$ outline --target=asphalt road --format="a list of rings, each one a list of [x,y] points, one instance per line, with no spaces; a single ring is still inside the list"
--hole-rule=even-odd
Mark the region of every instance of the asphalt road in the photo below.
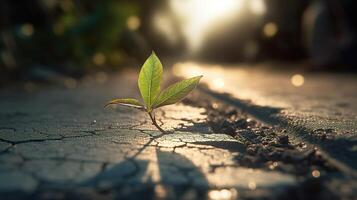
[[[152,126],[147,116],[138,110],[119,107],[103,110],[104,103],[115,97],[137,97],[136,72],[126,72],[108,78],[101,76],[95,80],[88,78],[81,82],[65,81],[65,87],[27,84],[23,88],[15,87],[0,89],[0,199],[87,199],[108,198],[131,199],[191,199],[286,198],[292,188],[301,188],[301,177],[277,169],[255,168],[242,165],[236,159],[245,155],[247,144],[243,141],[229,135],[213,132],[207,121],[207,110],[204,108],[181,104],[166,107],[158,111],[157,115],[164,129],[173,130],[173,134],[163,135]],[[175,75],[189,76],[196,72],[205,74],[203,81],[210,89],[203,87],[196,91],[210,94],[214,100],[232,105],[264,123],[276,126],[293,127],[289,136],[293,139],[302,140],[323,150],[329,158],[342,168],[342,175],[355,174],[356,130],[357,86],[355,75],[345,75],[317,74],[304,75],[305,81],[301,87],[291,86],[291,76],[296,73],[286,72],[277,73],[263,69],[233,68],[223,70],[218,66],[199,65],[196,71],[180,72],[176,66]],[[348,141],[341,146],[341,150],[326,151],[325,143],[337,145],[339,140]],[[349,187],[341,188],[351,195],[356,178],[352,177],[348,180],[342,179]],[[335,157],[341,153],[347,153],[347,157],[342,159]],[[342,185],[339,178],[331,186]],[[327,140],[320,140],[320,135],[328,136]]]
[[[197,74],[204,74],[203,80],[207,85],[209,90],[203,86],[202,90],[209,93],[219,99],[243,110],[255,118],[267,124],[286,128],[291,138],[319,147],[337,165],[343,170],[356,177],[357,161],[357,74],[326,72],[308,72],[301,66],[291,66],[291,64],[279,64],[269,63],[253,65],[223,65],[201,64],[188,62],[174,64],[173,71],[178,76],[188,77]]]
[[[31,90],[18,88],[3,89],[0,94],[0,199],[62,199],[131,198],[135,199],[150,198],[216,199],[222,197],[233,199],[245,193],[261,197],[275,195],[279,192],[272,192],[271,188],[281,189],[297,184],[294,176],[276,171],[253,169],[241,166],[235,161],[235,157],[243,152],[241,142],[225,134],[213,134],[206,125],[201,132],[187,131],[179,131],[196,123],[205,121],[204,109],[180,104],[166,107],[156,113],[164,129],[176,131],[172,134],[162,135],[152,126],[147,116],[143,112],[122,107],[103,109],[104,103],[115,97],[136,96],[136,75],[129,72],[104,81],[85,81],[69,88],[54,86],[32,86]]]

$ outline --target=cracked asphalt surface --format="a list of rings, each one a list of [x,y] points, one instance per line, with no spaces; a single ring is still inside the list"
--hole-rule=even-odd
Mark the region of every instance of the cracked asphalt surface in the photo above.
[[[0,164],[0,189],[1,199],[34,198],[32,199],[73,198],[94,199],[98,197],[129,198],[144,198],[178,197],[191,199],[206,198],[210,189],[228,188],[232,198],[237,197],[237,191],[254,189],[261,192],[261,196],[266,195],[263,191],[273,187],[279,188],[294,185],[296,181],[293,176],[274,171],[256,170],[240,166],[234,158],[243,148],[228,148],[244,145],[229,135],[212,133],[208,126],[202,125],[198,131],[182,131],[196,123],[204,122],[206,118],[203,108],[198,108],[181,104],[167,107],[156,112],[164,129],[175,129],[174,134],[162,135],[150,123],[146,115],[139,111],[121,107],[110,109],[103,109],[104,102],[116,96],[129,96],[135,90],[135,76],[127,76],[111,80],[104,84],[84,83],[75,89],[38,87],[34,92],[25,92],[18,89],[3,89],[0,94]]]
[[[303,143],[290,139],[284,131],[256,121],[240,110],[235,110],[216,99],[199,91],[195,91],[188,100],[183,103],[165,107],[157,111],[157,117],[163,128],[175,133],[163,135],[152,126],[147,116],[138,110],[121,107],[103,108],[104,103],[115,97],[136,97],[136,73],[126,72],[126,76],[118,76],[103,83],[88,81],[81,82],[73,89],[38,86],[34,91],[26,92],[18,88],[4,89],[0,90],[0,199],[188,199],[283,199],[288,197],[294,199],[314,198],[327,199],[335,199],[341,196],[347,199],[353,199],[355,180],[346,178],[344,173],[334,168],[334,164],[322,158],[314,147],[305,147]],[[207,105],[196,102],[204,99]],[[294,168],[297,162],[306,163]],[[330,179],[325,175],[330,175],[338,177]],[[306,171],[300,172],[296,169],[300,167]],[[338,185],[340,189],[330,190]],[[234,124],[233,132],[229,129]],[[299,159],[292,161],[297,155]],[[241,125],[242,121],[248,125]]]

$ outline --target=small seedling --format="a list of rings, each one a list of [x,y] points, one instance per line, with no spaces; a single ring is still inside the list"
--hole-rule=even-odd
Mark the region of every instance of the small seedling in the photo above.
[[[132,98],[123,98],[115,99],[107,103],[105,107],[115,104],[126,106],[139,109],[145,111],[149,116],[154,126],[163,133],[167,133],[157,124],[154,112],[155,109],[168,105],[174,104],[181,100],[193,90],[198,84],[202,76],[198,76],[191,78],[183,80],[173,84],[165,89],[161,91],[160,88],[162,81],[163,67],[159,59],[153,51],[152,53],[143,65],[140,71],[138,79],[138,86],[144,103]]]

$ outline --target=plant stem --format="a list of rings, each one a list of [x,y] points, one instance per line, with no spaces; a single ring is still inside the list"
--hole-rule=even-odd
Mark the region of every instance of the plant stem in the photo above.
[[[148,116],[149,115],[151,120],[152,120],[153,125],[161,132],[165,134],[166,133],[168,133],[160,127],[157,123],[155,118],[156,117],[152,115],[152,112],[148,112]]]

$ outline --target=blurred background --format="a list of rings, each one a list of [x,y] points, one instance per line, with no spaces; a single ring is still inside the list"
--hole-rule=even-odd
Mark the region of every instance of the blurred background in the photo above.
[[[356,9],[357,1],[353,0],[187,0],[105,0],[101,1],[87,0],[1,0],[0,7],[0,83],[2,86],[10,81],[46,80],[50,77],[65,76],[74,79],[81,78],[87,74],[117,70],[132,66],[139,68],[153,49],[162,58],[176,62],[182,60],[192,60],[213,63],[254,63],[270,61],[278,61],[300,63],[307,69],[356,71],[357,54]]]

